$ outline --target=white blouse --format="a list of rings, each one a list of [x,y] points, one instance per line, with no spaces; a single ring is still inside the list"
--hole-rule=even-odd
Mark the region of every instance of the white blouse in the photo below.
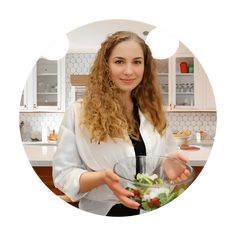
[[[81,102],[75,102],[66,111],[61,125],[58,137],[58,147],[53,159],[53,178],[55,186],[67,195],[73,201],[79,201],[79,208],[86,211],[102,215],[106,215],[112,206],[119,203],[118,199],[106,185],[102,185],[86,193],[80,193],[80,182],[79,180],[82,173],[89,171],[97,171],[107,169],[112,169],[115,163],[127,157],[135,157],[135,152],[131,141],[130,143],[121,139],[116,139],[116,142],[110,140],[105,143],[91,143],[89,133],[82,131],[79,127],[79,117],[81,109]],[[160,156],[166,155],[169,152],[177,150],[177,146],[170,130],[168,129],[164,136],[161,137],[150,122],[145,117],[139,109],[140,123],[140,132],[144,142],[147,156],[151,155]]]

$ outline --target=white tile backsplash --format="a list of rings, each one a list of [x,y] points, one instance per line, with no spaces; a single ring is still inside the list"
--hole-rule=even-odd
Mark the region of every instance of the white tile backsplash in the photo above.
[[[217,117],[216,112],[169,112],[168,111],[167,116],[171,129],[173,132],[187,129],[191,130],[193,134],[198,131],[202,130],[207,132],[212,138],[215,136],[216,131],[216,127]]]
[[[53,129],[57,132],[58,131],[62,120],[64,115],[64,113],[20,113],[20,122],[23,121],[30,125],[32,131],[37,131],[41,132],[42,128],[42,124],[43,124],[48,127],[48,129],[52,131]]]
[[[187,129],[191,130],[193,134],[197,131],[202,130],[206,131],[211,137],[215,137],[216,127],[216,112],[180,112],[182,113],[176,112],[167,112],[167,118],[173,132]],[[48,127],[48,129],[52,131],[53,129],[58,132],[64,113],[20,113],[20,122],[22,121],[26,122],[30,126],[32,131],[37,131],[41,132],[42,128],[42,123]]]

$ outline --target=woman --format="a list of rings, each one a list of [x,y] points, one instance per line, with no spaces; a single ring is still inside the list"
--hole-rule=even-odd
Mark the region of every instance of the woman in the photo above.
[[[157,78],[156,67],[149,48],[142,39],[132,32],[120,31],[110,36],[102,44],[91,70],[88,87],[82,101],[75,102],[67,111],[60,127],[58,148],[53,161],[53,175],[55,186],[57,187],[74,201],[80,200],[79,208],[96,214],[114,216],[123,216],[139,214],[139,204],[129,198],[134,195],[120,185],[119,177],[111,170],[116,162],[127,157],[134,157],[138,155],[162,155],[177,149],[168,127],[162,103],[161,90]],[[182,168],[172,179],[185,179],[190,174]],[[186,161],[186,159],[177,153],[173,155]]]

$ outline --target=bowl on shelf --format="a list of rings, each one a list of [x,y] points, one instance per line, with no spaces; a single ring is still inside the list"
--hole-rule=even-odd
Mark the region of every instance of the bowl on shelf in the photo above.
[[[132,199],[140,204],[140,209],[147,211],[151,211],[155,209],[159,208],[166,204],[170,202],[177,197],[184,191],[187,189],[194,179],[195,173],[192,167],[177,158],[171,157],[149,156],[142,156],[138,157],[129,158],[117,162],[114,166],[113,171],[120,177],[120,181],[123,187],[130,191],[134,193],[134,196],[130,198]],[[184,169],[188,169],[190,174],[188,178],[184,180],[177,182],[173,175],[182,173]]]

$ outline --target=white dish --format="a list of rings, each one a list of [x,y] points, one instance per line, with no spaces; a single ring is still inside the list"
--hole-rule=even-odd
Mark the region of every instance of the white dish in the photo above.
[[[186,136],[176,137],[175,135],[175,138],[177,145],[181,146],[179,145],[183,144],[187,144],[189,139],[190,139],[191,136]]]

